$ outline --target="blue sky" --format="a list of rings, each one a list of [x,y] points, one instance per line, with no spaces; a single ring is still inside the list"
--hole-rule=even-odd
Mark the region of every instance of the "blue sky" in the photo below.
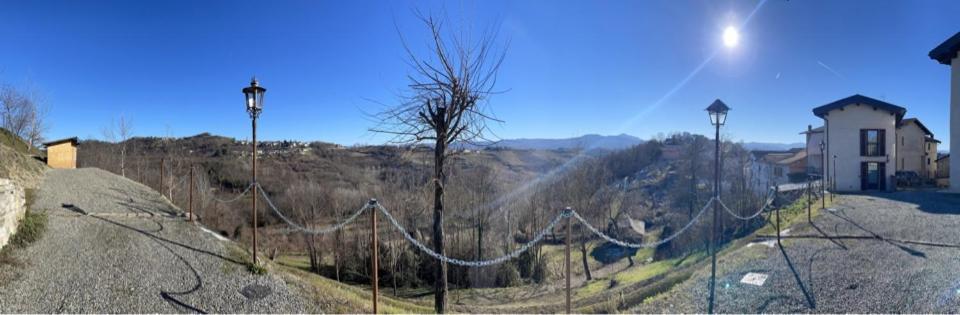
[[[711,129],[704,108],[718,97],[732,107],[725,134],[744,141],[800,142],[806,125],[820,123],[810,109],[857,92],[909,108],[908,116],[920,118],[946,144],[948,134],[949,68],[926,57],[930,49],[960,30],[960,1],[564,1],[454,1],[432,2],[378,1],[0,1],[0,81],[41,90],[51,108],[49,137],[99,137],[101,128],[122,114],[134,120],[136,134],[185,136],[206,132],[247,139],[250,120],[244,111],[241,90],[254,74],[268,90],[259,130],[259,138],[317,140],[347,144],[379,144],[389,137],[366,131],[375,124],[365,115],[397,101],[396,95],[405,91],[408,69],[398,29],[417,52],[424,52],[426,30],[415,18],[413,9],[446,16],[450,27],[469,33],[499,25],[499,38],[510,43],[497,86],[509,92],[492,97],[490,105],[504,124],[494,127],[499,138],[568,137],[589,133],[610,134],[625,133],[647,138],[661,132],[688,131],[707,134]],[[722,45],[721,34],[728,25],[742,26],[740,45],[730,50]]]

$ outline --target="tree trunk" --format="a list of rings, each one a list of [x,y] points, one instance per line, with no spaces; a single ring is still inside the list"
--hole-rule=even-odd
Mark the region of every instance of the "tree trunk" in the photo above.
[[[482,248],[483,232],[483,226],[482,221],[478,222],[477,229],[477,253],[476,260],[480,260],[483,259],[482,252],[483,246]]]
[[[435,171],[434,182],[435,186],[434,197],[434,211],[433,234],[432,240],[435,252],[440,255],[445,255],[444,246],[443,219],[443,199],[444,189],[443,185],[444,175],[443,168],[445,147],[444,136],[438,135],[435,148]],[[445,262],[438,260],[435,275],[435,311],[440,314],[445,312],[447,288],[447,266]]]
[[[341,233],[339,229],[335,233],[335,243],[336,243],[334,247],[335,251],[334,256],[335,277],[337,282],[341,282],[340,272],[341,250]]]
[[[592,278],[591,270],[590,272],[587,256],[586,242],[582,237],[580,243],[580,248],[583,266],[586,279],[586,281],[590,281],[594,278]]]

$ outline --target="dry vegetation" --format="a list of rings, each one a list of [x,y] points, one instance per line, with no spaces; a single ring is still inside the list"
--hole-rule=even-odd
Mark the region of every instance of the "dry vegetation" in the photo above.
[[[513,249],[536,233],[564,206],[575,206],[592,224],[621,239],[637,242],[656,240],[659,235],[667,235],[689,220],[690,196],[710,196],[711,153],[693,149],[678,159],[668,161],[659,155],[664,144],[693,148],[703,137],[679,133],[667,139],[651,141],[627,150],[611,152],[539,151],[499,149],[461,152],[450,159],[446,199],[448,209],[446,242],[449,256],[471,260],[498,256]],[[420,240],[429,244],[431,195],[429,148],[381,146],[345,147],[326,143],[266,142],[261,147],[263,159],[259,179],[269,195],[286,214],[307,227],[322,227],[339,221],[375,196]],[[248,143],[206,134],[184,138],[133,138],[127,141],[127,177],[159,189],[159,159],[164,158],[164,189],[182,209],[187,209],[187,185],[174,185],[186,179],[190,165],[197,168],[195,208],[204,225],[243,244],[249,243],[250,200],[246,197],[228,205],[213,201],[213,197],[227,199],[247,186],[250,173]],[[707,225],[699,224],[676,240],[658,248],[639,251],[624,250],[604,243],[575,226],[574,271],[579,280],[578,307],[611,306],[621,308],[620,296],[607,294],[608,288],[619,288],[628,302],[666,290],[689,274],[677,262],[697,262],[705,247]],[[499,305],[489,311],[519,311],[533,306],[561,308],[559,294],[552,299],[520,299],[518,292],[554,292],[562,277],[562,225],[542,245],[504,265],[476,270],[450,266],[451,301]],[[369,236],[363,219],[339,232],[321,236],[284,232],[288,227],[269,211],[261,208],[261,248],[286,267],[312,273],[346,284],[369,285]],[[383,292],[410,300],[432,290],[434,260],[411,247],[381,219],[380,279]],[[756,208],[762,200],[756,193],[746,190],[748,178],[737,175],[737,161],[747,153],[737,145],[726,143],[725,149],[725,200],[746,213]],[[95,166],[119,173],[118,145],[99,141],[83,141],[80,160],[83,166]],[[723,219],[724,243],[762,226],[763,219],[745,222]],[[630,229],[627,219],[643,220],[650,232],[645,237]],[[482,299],[470,299],[471,292],[501,292]],[[428,301],[418,301],[416,307],[429,307]]]

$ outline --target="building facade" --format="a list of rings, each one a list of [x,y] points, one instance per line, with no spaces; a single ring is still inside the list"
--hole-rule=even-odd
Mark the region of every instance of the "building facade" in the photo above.
[[[820,147],[821,143],[825,141],[824,135],[825,135],[823,126],[815,128],[808,125],[807,131],[801,132],[805,137],[806,143],[805,147],[807,159],[807,173],[812,174],[816,174],[823,175],[829,167],[829,165],[824,165],[825,161],[823,158]]]
[[[928,55],[932,59],[937,60],[939,63],[950,66],[950,107],[949,111],[950,123],[950,138],[949,149],[951,153],[960,150],[960,56],[957,55],[960,50],[960,31],[954,35],[933,49]],[[960,193],[960,159],[950,159],[949,174],[950,191]]]
[[[933,179],[936,175],[937,144],[939,141],[934,138],[934,134],[927,128],[916,118],[903,119],[897,129],[897,152],[896,157],[897,171],[901,171],[914,172],[924,179]]]
[[[832,157],[833,168],[827,176],[833,180],[828,183],[836,191],[855,191],[892,190],[895,184],[890,178],[896,171],[895,159],[896,151],[896,133],[897,127],[906,112],[905,108],[857,94],[813,109],[813,113],[824,120],[826,147],[826,155]]]

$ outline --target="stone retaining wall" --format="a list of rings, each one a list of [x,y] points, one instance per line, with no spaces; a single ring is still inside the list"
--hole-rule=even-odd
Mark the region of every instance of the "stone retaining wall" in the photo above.
[[[19,221],[22,219],[26,211],[24,190],[19,186],[10,180],[0,178],[0,249],[8,243],[11,236],[16,232]]]

